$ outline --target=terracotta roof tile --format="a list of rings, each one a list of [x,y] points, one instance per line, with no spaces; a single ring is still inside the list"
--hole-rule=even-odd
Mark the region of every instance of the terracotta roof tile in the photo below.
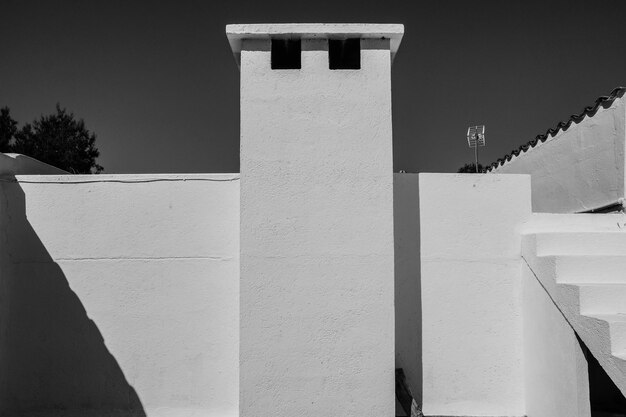
[[[511,160],[513,156],[518,156],[522,151],[526,151],[533,148],[539,143],[545,142],[550,136],[554,137],[559,131],[568,129],[572,123],[578,123],[582,121],[585,116],[593,117],[600,107],[607,108],[611,106],[614,100],[623,96],[626,91],[626,87],[617,87],[611,92],[609,96],[601,96],[596,100],[594,105],[586,107],[580,114],[572,115],[566,122],[562,121],[554,128],[550,128],[543,134],[537,135],[534,139],[514,150],[490,165],[488,169],[490,171],[503,165]]]

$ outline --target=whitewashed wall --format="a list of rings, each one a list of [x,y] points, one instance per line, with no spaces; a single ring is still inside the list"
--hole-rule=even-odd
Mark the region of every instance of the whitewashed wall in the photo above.
[[[587,364],[583,351],[574,331],[528,266],[522,263],[522,293],[524,316],[523,322],[524,348],[525,398],[527,416],[532,417],[587,417],[591,416],[589,397],[589,380]]]
[[[561,131],[554,137],[506,163],[492,172],[500,174],[532,174],[532,203],[534,212],[569,213],[591,210],[614,203],[624,198],[624,182],[625,110],[624,99],[616,99],[608,109],[600,108],[593,118],[588,117],[578,124],[572,124],[567,131]]]
[[[239,184],[237,174],[185,175],[17,176],[18,182],[1,182],[2,254],[0,284],[0,409],[3,416],[19,410],[26,415],[103,415],[104,411],[123,410],[114,415],[155,416],[234,416],[238,415]]]
[[[328,416],[392,416],[394,412],[394,299],[393,184],[391,120],[390,52],[388,40],[371,41],[361,51],[361,70],[329,71],[324,39],[303,40],[302,70],[271,70],[268,44],[244,43],[241,61],[241,415],[253,417]]]
[[[9,177],[16,175],[26,174],[33,175],[60,175],[67,174],[67,172],[55,167],[25,155],[13,153],[0,153],[0,177],[8,176]]]
[[[530,177],[526,175],[420,174],[419,186],[421,253],[423,391],[423,410],[425,415],[460,416],[525,416],[521,276],[521,239],[518,228],[531,216],[530,197]]]

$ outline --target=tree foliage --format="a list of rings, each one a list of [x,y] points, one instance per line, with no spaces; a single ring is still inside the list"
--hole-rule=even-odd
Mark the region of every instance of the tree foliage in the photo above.
[[[11,142],[17,132],[17,122],[11,118],[10,114],[10,110],[7,106],[0,109],[0,152],[11,152]]]
[[[463,167],[459,168],[457,172],[460,173],[477,173],[476,167],[475,163],[466,163]],[[479,163],[478,164],[478,173],[485,173],[488,167],[484,166]]]
[[[100,153],[95,145],[96,135],[87,129],[82,119],[76,120],[74,114],[57,104],[56,113],[46,116],[42,116],[31,123],[26,124],[14,133],[13,143],[9,147],[11,152],[23,154],[75,174],[81,174],[100,173],[103,168],[95,162]]]

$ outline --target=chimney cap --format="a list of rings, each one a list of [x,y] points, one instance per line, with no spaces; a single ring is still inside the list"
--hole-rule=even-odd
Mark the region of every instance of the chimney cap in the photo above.
[[[404,31],[404,24],[371,24],[351,23],[347,24],[327,23],[318,23],[294,24],[230,24],[226,26],[226,33],[232,50],[238,65],[240,64],[240,54],[243,39],[268,39],[287,35],[302,38],[320,38],[325,39],[354,37],[376,39],[384,38],[390,40],[390,49],[392,62],[400,44]]]

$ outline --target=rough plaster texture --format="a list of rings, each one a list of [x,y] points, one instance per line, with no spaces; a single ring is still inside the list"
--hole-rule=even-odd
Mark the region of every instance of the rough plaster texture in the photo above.
[[[241,255],[240,412],[242,417],[331,416],[394,416],[394,289],[393,196],[390,61],[389,42],[379,41],[371,48],[361,50],[361,70],[328,70],[328,56],[317,40],[303,40],[302,70],[271,70],[269,49],[261,43],[243,41],[241,54]]]
[[[420,208],[421,260],[423,385],[423,413],[428,416],[521,416],[525,414],[524,389],[520,238],[519,228],[530,216],[530,177],[526,175],[420,174],[419,191]]]
[[[622,214],[597,214],[593,215],[561,215],[538,219],[542,226],[535,225],[534,218],[524,233],[522,253],[525,261],[573,328],[617,387],[626,395],[626,306],[624,302],[624,275],[626,236],[623,227],[626,217]],[[576,221],[576,216],[580,216],[580,221]]]
[[[601,107],[593,117],[587,117],[578,124],[573,124],[565,131],[561,131],[554,137],[521,154],[494,171],[493,173],[532,174],[532,203],[534,212],[567,213],[586,211],[615,203],[624,198],[624,182],[625,110],[624,99],[616,99],[610,108],[605,109]]]
[[[17,182],[1,182],[2,253],[0,283],[0,413],[4,416],[73,415],[114,416],[238,416],[238,392],[239,186],[237,174],[200,175],[17,176]]]
[[[526,414],[530,417],[590,417],[588,365],[580,344],[573,330],[553,301],[528,266],[523,262],[522,269],[522,290],[524,314],[524,365]]]
[[[68,174],[65,171],[25,155],[13,153],[0,153],[0,177],[8,177],[16,175],[49,175]]]
[[[421,304],[420,280],[419,233],[419,205],[418,174],[396,173],[394,177],[394,205],[395,307],[396,367],[403,368],[409,386],[417,402],[421,404],[422,379]]]

